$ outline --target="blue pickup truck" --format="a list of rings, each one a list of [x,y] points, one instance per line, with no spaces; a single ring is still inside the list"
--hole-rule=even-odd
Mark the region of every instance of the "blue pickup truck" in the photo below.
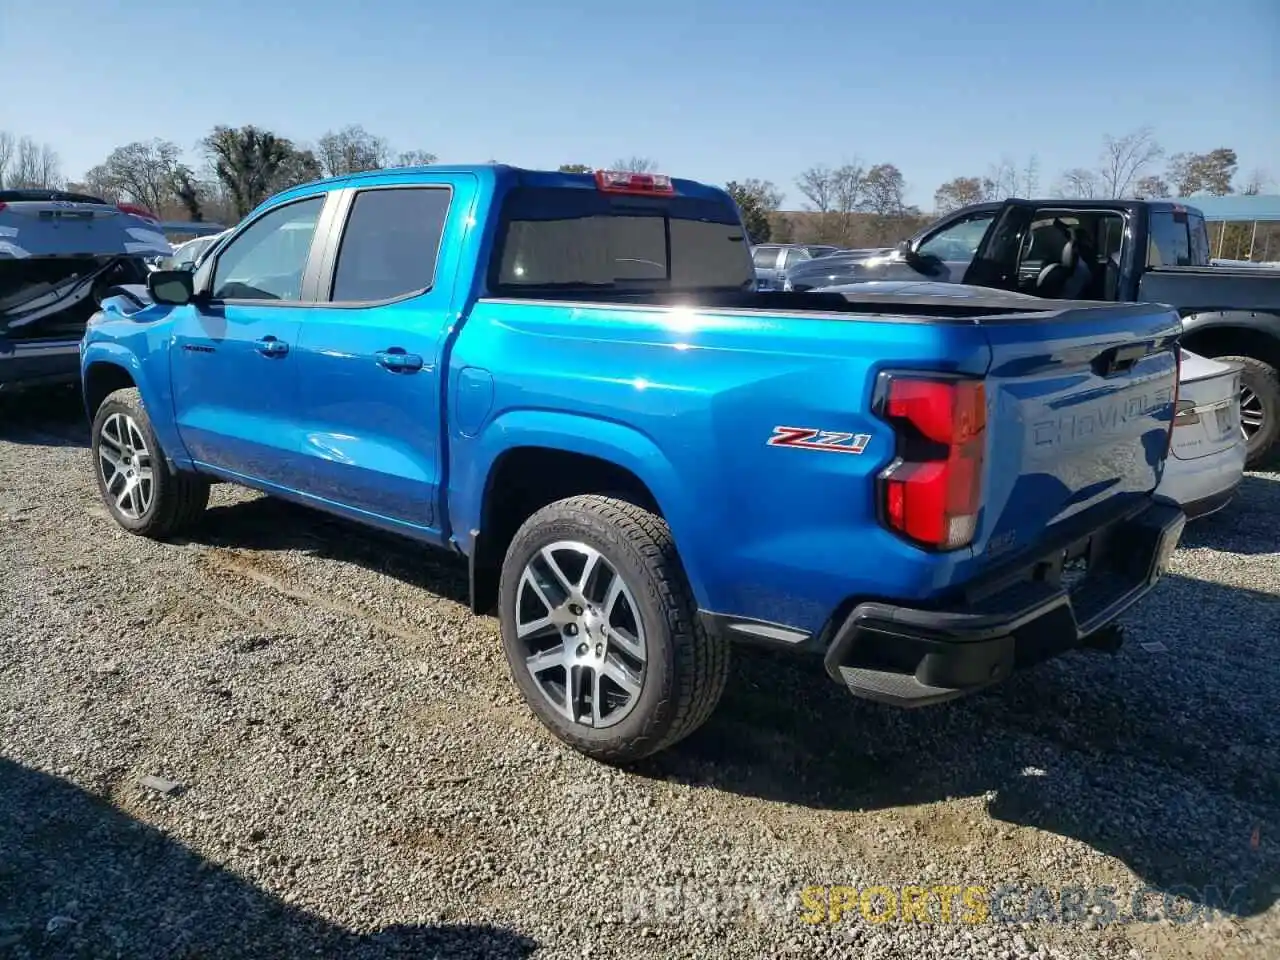
[[[573,748],[611,763],[632,760],[668,747],[703,724],[722,695],[733,641],[771,645],[823,657],[828,675],[855,695],[899,707],[935,703],[989,686],[1018,669],[1075,647],[1115,648],[1118,616],[1153,587],[1182,533],[1183,513],[1153,495],[1166,459],[1177,388],[1179,317],[1161,306],[1026,300],[760,293],[738,211],[724,191],[685,180],[629,173],[560,174],[492,165],[378,171],[306,184],[265,201],[194,271],[161,271],[106,300],[83,336],[81,368],[96,478],[108,510],[125,530],[163,540],[198,522],[213,482],[239,483],[460,554],[469,563],[472,608],[497,614],[513,679],[540,720]]]

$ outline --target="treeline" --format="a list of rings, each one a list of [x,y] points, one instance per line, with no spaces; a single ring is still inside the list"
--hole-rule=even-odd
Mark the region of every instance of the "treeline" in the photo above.
[[[802,209],[783,209],[784,192],[770,181],[750,178],[725,184],[739,206],[752,241],[827,243],[850,247],[885,246],[909,236],[936,216],[975,202],[1008,197],[1117,198],[1264,193],[1273,183],[1263,170],[1240,177],[1236,152],[1229,148],[1167,154],[1147,127],[1124,136],[1106,136],[1095,167],[1065,169],[1042,191],[1039,159],[1033,155],[1023,163],[1005,157],[982,174],[956,177],[936,188],[931,212],[906,203],[907,183],[896,164],[854,161],[809,167],[794,180]],[[395,150],[387,139],[354,125],[326,132],[313,143],[296,142],[267,129],[251,126],[217,126],[197,144],[194,165],[179,145],[163,138],[120,145],[76,182],[64,177],[56,150],[29,137],[0,131],[0,188],[66,186],[109,199],[137,203],[168,219],[234,223],[263,200],[282,189],[322,177],[393,167],[435,163],[437,155],[424,149]],[[1254,237],[1247,225],[1235,223],[1215,236],[1214,255],[1244,258]],[[1260,260],[1273,245],[1280,258],[1280,228],[1262,228],[1253,255]],[[611,167],[647,173],[659,168],[652,158],[638,155],[614,160]],[[593,165],[567,162],[559,170],[586,173]]]

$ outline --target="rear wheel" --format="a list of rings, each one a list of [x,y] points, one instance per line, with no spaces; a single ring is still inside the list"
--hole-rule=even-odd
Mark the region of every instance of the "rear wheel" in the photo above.
[[[710,715],[722,695],[728,668],[727,643],[708,634],[698,622],[695,603],[667,525],[660,517],[622,499],[583,494],[559,501],[534,513],[516,533],[505,557],[500,584],[500,617],[504,650],[515,682],[535,714],[559,739],[586,755],[610,762],[630,762],[668,747],[697,729]]]
[[[137,388],[126,388],[110,393],[97,410],[93,423],[91,447],[97,482],[105,506],[119,525],[133,533],[157,539],[161,539],[181,532],[196,523],[207,506],[210,485],[203,477],[171,470],[155,435]]]
[[[1214,359],[1241,364],[1243,368],[1241,376],[1240,403],[1241,426],[1247,446],[1247,468],[1255,469],[1273,462],[1280,451],[1280,373],[1273,366],[1255,358],[1242,356],[1222,356]]]

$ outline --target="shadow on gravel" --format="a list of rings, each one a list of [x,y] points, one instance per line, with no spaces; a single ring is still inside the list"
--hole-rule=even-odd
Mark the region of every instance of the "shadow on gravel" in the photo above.
[[[830,681],[818,663],[755,650],[736,650],[733,674],[721,706],[704,728],[671,750],[634,767],[632,772],[816,809],[866,811],[993,794],[987,812],[995,819],[1071,837],[1123,862],[1149,885],[1241,916],[1264,912],[1278,899],[1280,874],[1280,597],[1170,575],[1149,601],[1149,632],[1132,638],[1118,657],[1076,651],[971,698],[917,710],[896,710],[856,700]],[[1145,651],[1141,642],[1162,641],[1164,651]],[[943,840],[985,842],[978,833]],[[1157,595],[1170,609],[1154,610]]]
[[[538,944],[522,936],[491,926],[396,926],[361,936],[292,906],[205,860],[156,829],[135,820],[67,782],[0,759],[0,906],[0,955],[17,958],[96,957],[165,958],[169,960],[242,957],[255,959],[314,956],[353,958],[521,958],[530,956]]]
[[[1280,552],[1280,528],[1274,523],[1259,522],[1260,518],[1280,518],[1280,474],[1254,473],[1245,475],[1235,499],[1221,511],[1188,524],[1182,539],[1182,546],[1192,548],[1203,547],[1240,554],[1253,555]]]
[[[26,391],[10,394],[0,394],[0,441],[28,445],[89,447],[89,429],[79,389],[62,387]]]
[[[272,497],[261,497],[244,502],[211,507],[186,539],[208,546],[250,549],[264,551],[303,551],[318,557],[356,565],[391,576],[407,584],[467,605],[468,601],[468,573],[465,561],[443,550],[418,545],[404,537],[384,533],[317,510]]]

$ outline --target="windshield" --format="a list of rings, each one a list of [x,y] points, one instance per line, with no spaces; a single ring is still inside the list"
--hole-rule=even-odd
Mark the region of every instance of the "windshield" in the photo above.
[[[754,289],[755,275],[751,253],[733,205],[700,198],[616,196],[588,189],[526,187],[513,190],[506,198],[501,217],[497,247],[490,269],[490,287],[493,292],[516,294],[544,289],[584,288],[617,291]]]

